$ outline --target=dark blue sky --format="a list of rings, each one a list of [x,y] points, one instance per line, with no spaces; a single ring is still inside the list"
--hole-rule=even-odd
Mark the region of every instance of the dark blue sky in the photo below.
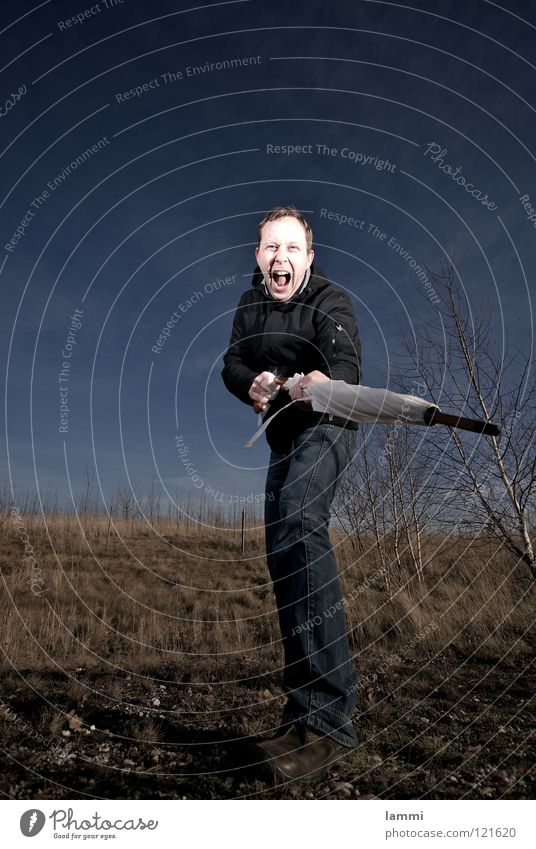
[[[536,8],[524,3],[458,2],[292,2],[248,0],[210,4],[105,0],[95,2],[2,3],[0,88],[2,360],[6,365],[6,450],[1,472],[19,489],[53,486],[65,504],[80,488],[88,461],[106,497],[125,479],[142,495],[154,478],[164,496],[196,497],[202,489],[215,501],[262,494],[268,451],[263,438],[251,452],[242,445],[258,424],[253,412],[226,392],[219,376],[236,303],[251,279],[257,222],[273,204],[293,203],[308,214],[313,227],[317,263],[353,297],[363,348],[363,383],[374,386],[386,381],[397,347],[398,328],[417,328],[429,290],[414,263],[438,267],[444,254],[455,246],[457,269],[475,314],[486,300],[492,308],[497,346],[531,344],[536,230],[529,216],[536,205]],[[164,340],[161,334],[174,312],[180,315]],[[186,462],[197,471],[196,486],[187,474]],[[474,196],[453,175],[473,185]]]

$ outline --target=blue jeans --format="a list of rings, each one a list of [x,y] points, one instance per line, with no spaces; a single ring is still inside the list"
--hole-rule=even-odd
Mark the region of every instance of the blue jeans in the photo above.
[[[345,602],[342,598],[335,557],[329,538],[330,507],[338,484],[350,464],[355,446],[355,432],[332,424],[320,424],[305,430],[295,439],[289,455],[272,452],[266,481],[265,526],[267,560],[277,604],[285,661],[282,685],[287,698],[282,722],[302,722],[318,733],[327,734],[342,744],[351,747],[356,746],[356,734],[350,720],[356,704],[356,672],[349,651],[344,612]]]

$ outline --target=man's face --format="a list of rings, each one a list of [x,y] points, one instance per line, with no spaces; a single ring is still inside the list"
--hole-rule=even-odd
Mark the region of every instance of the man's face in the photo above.
[[[299,221],[293,217],[286,217],[275,221],[269,221],[263,226],[261,241],[255,252],[257,262],[264,276],[268,289],[274,298],[281,301],[285,301],[291,298],[302,282],[306,271],[310,266],[314,257],[314,250],[307,251],[305,230]]]

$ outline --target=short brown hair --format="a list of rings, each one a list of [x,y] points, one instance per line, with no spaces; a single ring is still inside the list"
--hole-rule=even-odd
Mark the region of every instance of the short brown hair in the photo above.
[[[258,225],[258,240],[257,244],[260,245],[262,234],[262,228],[266,223],[288,217],[296,218],[304,228],[306,239],[307,252],[312,250],[313,235],[311,227],[309,223],[296,207],[292,206],[283,206],[275,207],[269,211]]]

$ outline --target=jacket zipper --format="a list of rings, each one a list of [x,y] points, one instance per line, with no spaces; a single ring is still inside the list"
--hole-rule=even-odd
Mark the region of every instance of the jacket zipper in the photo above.
[[[336,333],[341,332],[343,327],[339,323],[335,323],[335,328],[336,332],[335,331],[331,339],[332,347],[332,357],[334,361],[337,355],[337,350]],[[334,417],[331,413],[329,416],[329,421],[332,422]]]

